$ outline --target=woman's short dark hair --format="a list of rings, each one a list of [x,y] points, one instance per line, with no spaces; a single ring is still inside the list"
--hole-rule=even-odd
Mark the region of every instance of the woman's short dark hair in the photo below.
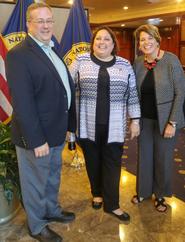
[[[109,27],[105,26],[102,26],[100,27],[93,32],[93,35],[91,41],[91,48],[90,46],[91,50],[91,53],[95,52],[93,50],[94,41],[97,34],[100,30],[106,30],[110,35],[114,44],[114,47],[111,53],[112,55],[116,55],[118,51],[118,42],[115,34]]]
[[[161,37],[159,33],[158,27],[155,26],[150,24],[145,24],[147,25],[142,25],[135,30],[134,35],[137,42],[139,42],[140,38],[140,34],[141,32],[145,32],[151,36],[160,44],[161,40]]]

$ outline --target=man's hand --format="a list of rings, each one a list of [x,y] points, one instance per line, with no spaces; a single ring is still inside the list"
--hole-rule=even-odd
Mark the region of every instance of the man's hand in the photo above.
[[[49,154],[49,148],[48,143],[45,143],[45,144],[34,149],[35,156],[37,157],[41,157],[45,156]]]

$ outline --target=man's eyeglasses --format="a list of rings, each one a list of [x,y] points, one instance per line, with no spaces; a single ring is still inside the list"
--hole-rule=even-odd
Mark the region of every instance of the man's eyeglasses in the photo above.
[[[54,20],[50,19],[45,20],[43,19],[40,19],[36,20],[31,20],[29,21],[35,23],[39,25],[43,25],[46,24],[50,26],[54,24]]]

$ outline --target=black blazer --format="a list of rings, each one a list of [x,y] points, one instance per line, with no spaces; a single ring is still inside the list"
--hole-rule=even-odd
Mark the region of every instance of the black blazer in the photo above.
[[[64,142],[67,130],[74,132],[76,128],[75,95],[75,91],[74,84],[68,71],[68,74],[72,96],[72,100],[70,110],[68,110],[67,98],[67,94],[61,79],[53,64],[45,53],[31,37],[27,36],[25,40],[8,52],[6,59],[6,73],[12,99],[13,112],[12,119],[12,140],[14,144],[27,149],[32,149],[44,144],[46,141],[52,147],[60,145]]]

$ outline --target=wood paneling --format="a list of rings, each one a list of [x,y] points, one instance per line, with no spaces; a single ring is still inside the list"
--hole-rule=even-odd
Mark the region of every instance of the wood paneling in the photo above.
[[[161,49],[168,51],[169,51],[175,54],[179,57],[180,51],[180,29],[179,25],[175,26],[161,28],[159,29],[161,37],[162,37],[161,45]]]
[[[134,56],[134,51],[133,44],[134,46],[133,35],[133,30],[126,29],[128,30],[120,30],[114,31],[118,40],[119,44],[119,50],[118,55],[119,55],[131,61],[133,60]]]
[[[185,68],[185,46],[181,46],[180,51],[180,60],[184,68]]]
[[[180,46],[180,60],[183,66],[183,67],[185,71],[185,16],[182,17],[181,26],[181,31]]]

